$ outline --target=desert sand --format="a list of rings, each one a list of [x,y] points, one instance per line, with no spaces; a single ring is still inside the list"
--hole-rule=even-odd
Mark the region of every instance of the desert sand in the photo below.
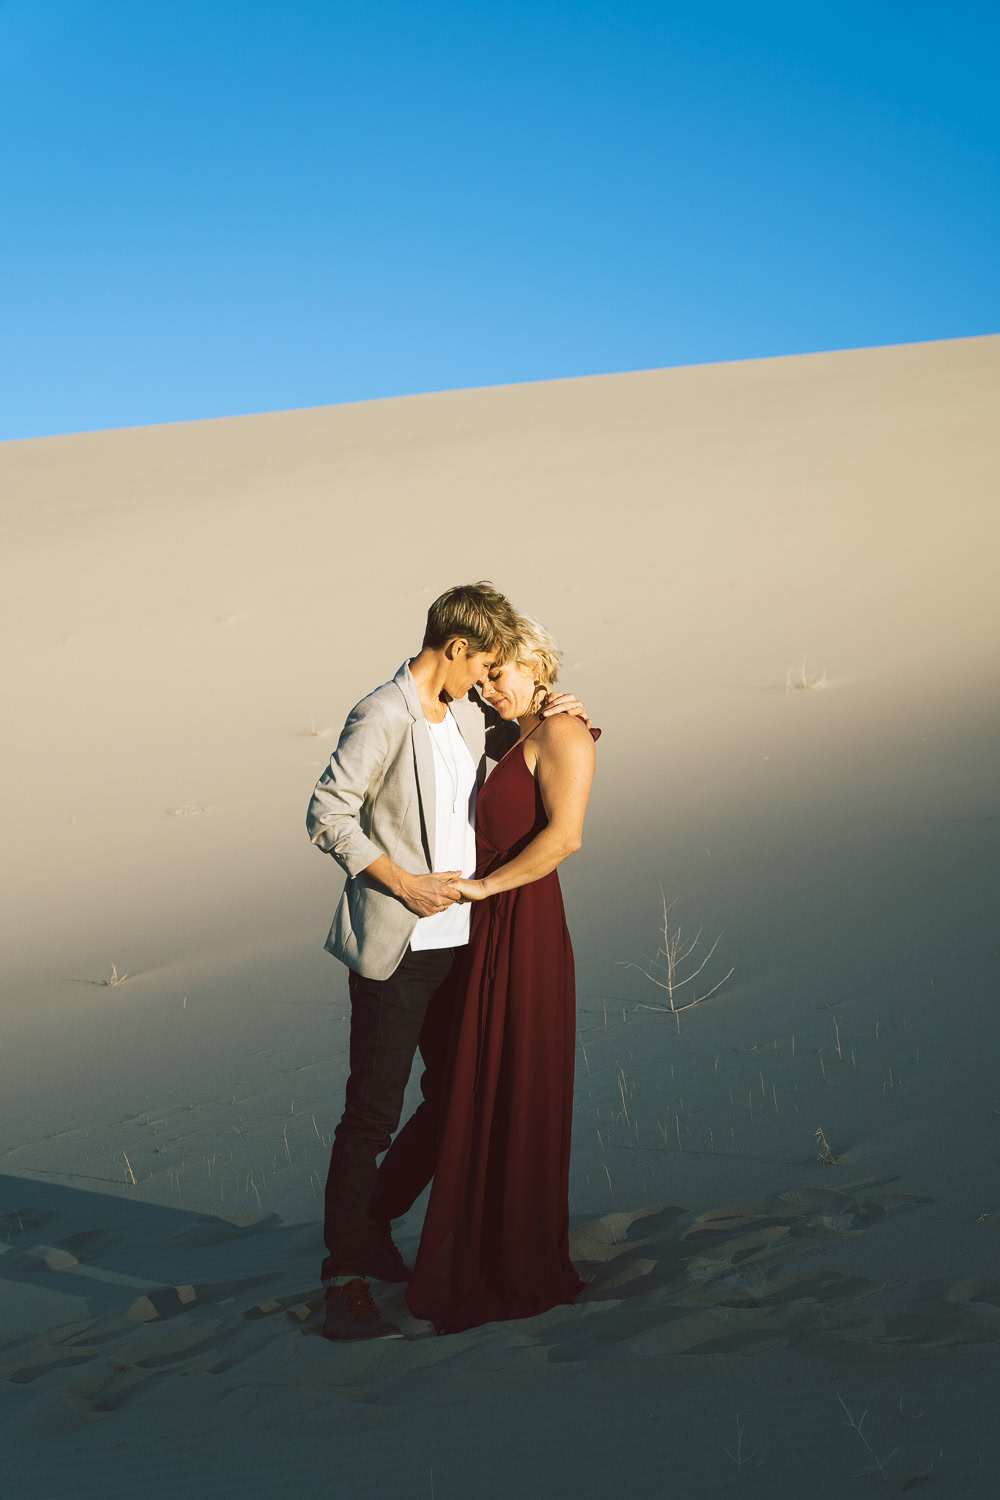
[[[1000,1494],[996,1401],[1000,1348],[1000,1094],[997,1066],[997,597],[1000,338],[983,338],[487,389],[2,445],[6,974],[2,990],[0,1229],[0,1479],[18,1497],[232,1495],[447,1500],[759,1495],[839,1497],[877,1488],[967,1498]],[[346,1074],[347,974],[322,948],[342,881],[304,833],[307,800],[350,706],[418,648],[427,604],[448,585],[486,576],[544,620],[566,649],[562,683],[580,693],[604,731],[584,846],[562,872],[580,986],[572,1200],[574,1255],[589,1286],[576,1307],[444,1339],[408,1316],[398,1288],[379,1294],[409,1338],[348,1349],[317,1336],[320,1192]],[[665,900],[685,951],[677,1003],[709,997],[675,1017],[653,976]],[[414,1252],[420,1204],[397,1237]]]

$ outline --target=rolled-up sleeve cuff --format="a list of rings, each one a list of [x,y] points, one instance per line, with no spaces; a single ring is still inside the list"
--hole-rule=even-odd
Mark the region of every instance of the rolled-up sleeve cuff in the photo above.
[[[330,851],[348,877],[353,878],[360,874],[379,858],[383,852],[363,834],[359,832],[345,846]]]

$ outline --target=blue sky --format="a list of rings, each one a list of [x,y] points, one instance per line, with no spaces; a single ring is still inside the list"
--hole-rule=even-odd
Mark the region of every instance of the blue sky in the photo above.
[[[979,334],[1000,331],[998,187],[1000,4],[857,0],[361,0],[0,0],[0,437],[9,438],[333,403],[422,391]]]

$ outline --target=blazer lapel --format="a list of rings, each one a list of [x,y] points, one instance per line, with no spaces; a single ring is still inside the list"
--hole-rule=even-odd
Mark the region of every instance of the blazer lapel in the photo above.
[[[393,679],[402,694],[412,721],[411,730],[415,771],[423,830],[424,842],[431,872],[435,867],[436,789],[436,782],[433,755],[429,732],[417,689],[409,669],[405,661]]]

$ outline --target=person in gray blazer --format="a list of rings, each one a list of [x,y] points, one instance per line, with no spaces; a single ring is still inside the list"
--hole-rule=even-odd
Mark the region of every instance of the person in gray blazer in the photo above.
[[[340,1340],[402,1336],[377,1310],[367,1278],[402,1283],[411,1275],[392,1238],[391,1221],[409,1211],[433,1174],[456,991],[456,961],[468,939],[470,909],[454,882],[475,874],[475,797],[487,773],[487,760],[498,760],[517,739],[517,723],[504,722],[473,690],[516,650],[517,614],[508,600],[488,582],[451,588],[430,606],[421,651],[353,709],[308,805],[307,826],[311,842],[338,862],[347,878],[325,949],[348,966],[351,1007],[350,1064],[344,1113],[336,1129],[325,1193],[324,1232],[325,1335]],[[424,1063],[421,1104],[397,1135],[404,1094],[417,1049]],[[549,700],[545,711],[587,715],[576,697],[565,693]]]

